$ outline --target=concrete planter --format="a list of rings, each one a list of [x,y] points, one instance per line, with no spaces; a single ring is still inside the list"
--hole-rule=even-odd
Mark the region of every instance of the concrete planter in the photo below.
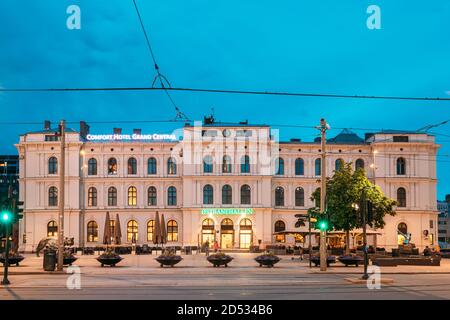
[[[269,267],[270,268],[272,267],[281,260],[278,256],[274,255],[261,255],[257,257],[256,256],[255,261],[260,264],[259,265],[260,267],[265,266]]]
[[[213,263],[213,267],[219,267],[223,265],[223,266],[227,267],[229,262],[230,262],[234,259],[231,256],[223,254],[214,254],[209,256],[208,255],[207,259],[212,265]]]
[[[162,255],[154,259],[160,263],[160,267],[167,266],[173,267],[173,266],[177,264],[183,259],[181,256],[177,255],[170,256]]]

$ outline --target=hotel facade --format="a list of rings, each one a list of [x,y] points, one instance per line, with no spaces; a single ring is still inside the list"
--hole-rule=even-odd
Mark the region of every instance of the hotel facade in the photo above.
[[[139,128],[126,135],[116,127],[112,134],[90,134],[88,125],[81,121],[80,130],[66,129],[64,233],[66,237],[73,237],[76,245],[93,247],[102,244],[107,211],[112,219],[110,228],[115,229],[115,218],[119,216],[122,244],[151,244],[156,211],[165,218],[169,246],[183,246],[217,242],[222,249],[247,249],[254,245],[264,246],[277,243],[288,245],[301,244],[308,245],[308,225],[295,229],[295,214],[307,212],[315,204],[309,198],[320,183],[320,138],[310,142],[293,139],[279,142],[277,131],[266,125],[232,124],[215,123],[212,119],[205,119],[205,123],[187,125],[171,134],[143,134]],[[436,154],[438,147],[433,136],[424,133],[387,131],[369,134],[362,138],[347,129],[327,140],[326,176],[331,176],[341,161],[352,162],[355,168],[363,168],[370,180],[380,186],[386,196],[398,200],[397,216],[387,216],[385,229],[370,230],[369,242],[379,247],[394,248],[406,237],[419,248],[434,244],[437,239],[436,176]],[[20,251],[32,252],[43,237],[56,237],[58,226],[58,189],[60,166],[60,142],[47,121],[44,130],[22,134],[17,145],[20,164],[20,198],[25,202],[23,219],[20,223]],[[357,244],[361,234],[357,229],[352,235]],[[335,237],[330,233],[329,241],[339,245]],[[318,243],[314,235],[313,244]]]

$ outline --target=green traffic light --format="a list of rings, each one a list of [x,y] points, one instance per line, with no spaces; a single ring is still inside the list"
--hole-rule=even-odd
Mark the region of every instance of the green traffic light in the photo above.
[[[9,222],[11,219],[11,213],[9,212],[3,212],[1,215],[1,220],[4,222]]]
[[[323,231],[323,230],[327,230],[328,229],[328,225],[327,221],[321,221],[319,224],[319,229]]]

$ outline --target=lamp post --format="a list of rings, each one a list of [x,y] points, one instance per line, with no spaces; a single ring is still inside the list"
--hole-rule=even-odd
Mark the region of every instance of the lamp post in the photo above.
[[[59,127],[60,143],[60,153],[59,188],[58,194],[59,200],[58,225],[58,252],[57,267],[57,271],[63,271],[63,266],[64,234],[64,222],[65,188],[65,120],[61,120]]]
[[[362,219],[363,237],[363,241],[364,263],[364,272],[362,278],[363,280],[367,280],[369,277],[367,272],[368,262],[368,253],[367,242],[366,223],[367,207],[368,206],[366,196],[366,189],[364,188],[362,192],[361,201],[361,209],[360,211]]]

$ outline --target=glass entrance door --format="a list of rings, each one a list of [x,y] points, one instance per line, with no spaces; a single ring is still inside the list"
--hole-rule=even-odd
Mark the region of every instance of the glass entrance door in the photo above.
[[[224,249],[229,249],[233,248],[233,233],[222,233],[221,236],[221,248]]]
[[[251,231],[248,232],[242,231],[240,233],[240,248],[242,249],[246,249],[250,248],[251,245],[252,235]]]

